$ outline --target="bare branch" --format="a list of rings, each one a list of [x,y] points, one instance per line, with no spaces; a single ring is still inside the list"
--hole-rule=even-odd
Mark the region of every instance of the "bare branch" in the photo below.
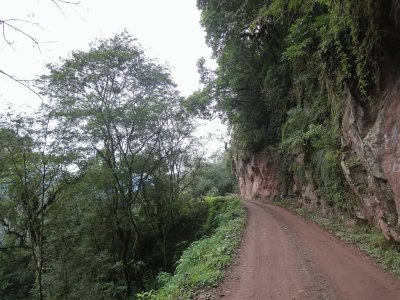
[[[38,49],[41,54],[40,42],[32,35],[23,29],[22,27],[15,23],[21,22],[26,23],[40,27],[42,27],[37,23],[31,22],[27,20],[12,18],[10,19],[0,19],[1,34],[5,42],[14,50],[15,50],[13,46],[14,42],[8,38],[7,34],[7,30],[12,30],[31,41]],[[27,88],[36,95],[43,101],[42,97],[35,90],[34,91],[30,85],[31,80],[23,80],[16,77],[0,69],[0,74],[1,74],[18,83]],[[60,4],[67,5],[77,5],[81,2],[77,0],[50,0],[59,10],[65,17],[65,15],[60,5]]]
[[[5,26],[3,21],[1,20],[0,19],[0,23],[2,26],[2,32],[3,38],[10,47],[15,51],[14,47],[12,46],[12,42],[9,41],[6,36],[5,30]]]
[[[65,16],[64,12],[59,3],[70,5],[77,5],[81,2],[79,1],[75,1],[59,0],[51,0],[52,3],[53,1],[53,3],[61,13],[64,17],[65,17]]]
[[[37,92],[30,86],[30,82],[34,81],[32,80],[26,80],[20,79],[15,76],[11,75],[4,71],[0,69],[0,74],[2,74],[17,83],[23,86],[40,98],[43,102],[43,99],[41,95]]]
[[[33,23],[25,20],[15,19],[9,19],[5,20],[0,20],[0,25],[2,26],[3,36],[4,39],[8,45],[12,46],[13,42],[9,41],[6,35],[6,28],[12,29],[33,42],[35,46],[37,46],[40,53],[40,51],[39,42],[33,36],[29,34],[19,27],[15,26],[10,22],[22,22],[29,23],[34,25],[38,25],[37,23]]]

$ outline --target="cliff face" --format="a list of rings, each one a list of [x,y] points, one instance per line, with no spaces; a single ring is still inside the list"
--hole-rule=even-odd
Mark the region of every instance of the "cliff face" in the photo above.
[[[280,181],[277,162],[272,154],[265,156],[254,156],[250,159],[240,161],[238,166],[239,186],[240,193],[242,198],[248,200],[256,199],[265,200],[270,200],[274,199],[278,196],[280,187]]]
[[[358,217],[366,219],[380,228],[386,237],[400,241],[399,222],[398,218],[400,211],[400,105],[400,80],[396,80],[384,90],[375,118],[371,122],[366,121],[368,115],[349,93],[346,98],[342,127],[342,138],[343,150],[341,166],[352,191],[356,195],[359,202],[359,210]]]
[[[342,123],[342,152],[341,167],[346,181],[355,197],[357,203],[351,203],[352,208],[358,218],[365,219],[379,228],[387,238],[400,241],[400,89],[400,79],[396,79],[385,88],[374,112],[366,111],[348,91],[345,95]],[[261,156],[255,156],[239,163],[239,186],[242,197],[246,199],[255,199],[270,200],[276,198],[282,193],[282,182],[284,182],[279,173],[279,159],[271,154]],[[333,205],[328,205],[326,201],[318,196],[318,187],[312,177],[312,172],[306,171],[303,181],[291,174],[289,193],[297,198],[300,204],[310,209],[319,211],[328,216],[334,213],[337,208]],[[295,159],[302,161],[301,152]]]

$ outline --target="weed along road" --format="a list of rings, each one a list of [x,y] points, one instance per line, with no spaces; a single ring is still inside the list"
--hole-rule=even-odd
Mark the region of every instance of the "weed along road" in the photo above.
[[[296,215],[283,208],[272,205],[249,202],[245,202],[248,213],[248,224],[245,230],[242,246],[236,263],[228,273],[224,281],[218,290],[218,299],[240,300],[255,299],[259,300],[268,299],[284,300],[291,299],[348,299],[371,300],[400,299],[400,280],[375,265],[373,261],[362,253],[353,249],[322,229],[313,222]]]

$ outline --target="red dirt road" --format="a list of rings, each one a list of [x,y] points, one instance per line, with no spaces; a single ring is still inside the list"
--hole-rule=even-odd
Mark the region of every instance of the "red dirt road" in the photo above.
[[[297,299],[330,299],[379,300],[400,299],[400,280],[378,267],[362,253],[349,247],[314,223],[294,214],[283,208],[272,205],[249,202],[245,202],[249,218],[238,260],[229,272],[225,280],[217,291],[219,299],[240,300],[253,299],[257,300],[272,299],[280,300]]]

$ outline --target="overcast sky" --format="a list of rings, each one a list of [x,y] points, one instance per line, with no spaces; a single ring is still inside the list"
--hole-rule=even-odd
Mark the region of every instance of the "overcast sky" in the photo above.
[[[17,19],[25,21],[13,21],[12,24],[21,28],[40,42],[40,49],[27,37],[9,28],[5,28],[5,39],[0,40],[0,70],[4,71],[23,79],[32,79],[44,73],[46,63],[55,62],[61,57],[65,58],[73,50],[87,50],[89,42],[99,37],[109,37],[126,29],[137,38],[144,48],[147,55],[169,65],[174,79],[183,96],[187,96],[199,87],[196,63],[197,59],[203,56],[209,60],[211,51],[207,47],[205,43],[205,34],[199,23],[200,19],[200,13],[196,7],[196,0],[80,0],[79,5],[61,5],[61,11],[49,0],[0,0],[0,20]],[[28,111],[38,107],[40,100],[27,89],[0,75],[0,108],[3,112],[10,106],[19,111]],[[214,122],[212,132],[224,129]],[[11,47],[7,42],[12,43]]]

